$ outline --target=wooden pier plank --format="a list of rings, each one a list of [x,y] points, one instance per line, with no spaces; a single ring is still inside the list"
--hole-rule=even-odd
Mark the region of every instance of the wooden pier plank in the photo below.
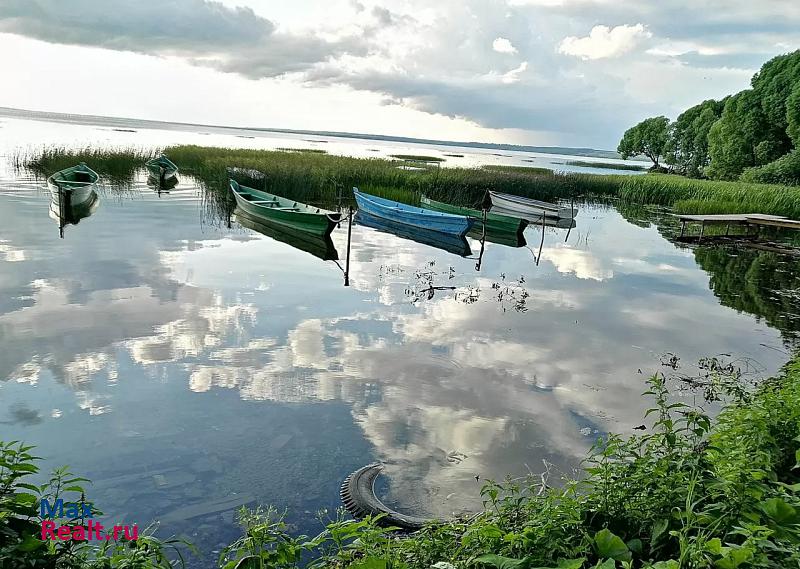
[[[748,223],[755,225],[777,227],[795,229],[800,229],[800,221],[785,218],[781,219],[765,219],[748,217]]]

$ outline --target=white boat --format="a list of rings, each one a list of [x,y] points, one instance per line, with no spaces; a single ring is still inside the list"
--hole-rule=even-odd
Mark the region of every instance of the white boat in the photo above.
[[[520,217],[533,221],[539,219],[543,216],[549,218],[565,218],[569,219],[574,218],[577,214],[577,209],[561,207],[556,204],[509,194],[492,191],[490,191],[493,212]]]

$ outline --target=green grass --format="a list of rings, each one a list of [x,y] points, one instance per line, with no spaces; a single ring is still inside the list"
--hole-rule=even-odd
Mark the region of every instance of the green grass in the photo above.
[[[34,150],[25,150],[17,151],[12,157],[12,163],[16,169],[27,169],[40,176],[47,177],[56,172],[83,162],[113,183],[122,184],[127,184],[131,182],[137,170],[144,167],[146,161],[158,155],[158,150],[133,147],[118,149],[110,149],[93,147],[75,148],[60,146],[52,146]]]
[[[327,150],[322,149],[306,148],[298,148],[282,147],[278,147],[276,150],[287,152],[315,153],[320,154],[327,154]]]
[[[484,165],[482,169],[493,172],[510,173],[516,173],[528,175],[532,175],[535,174],[549,176],[554,174],[553,170],[541,167],[516,166],[508,165]]]
[[[275,150],[235,149],[183,145],[165,149],[165,153],[186,173],[194,174],[206,188],[227,194],[228,167],[260,172],[266,175],[239,179],[244,183],[257,181],[261,189],[309,203],[333,204],[339,195],[352,200],[351,188],[355,186],[365,191],[402,196],[400,201],[415,204],[421,195],[458,205],[473,206],[481,202],[487,189],[550,201],[580,196],[615,197],[627,202],[674,207],[680,213],[767,213],[800,219],[800,187],[691,179],[675,175],[651,174],[636,176],[617,174],[559,173],[543,168],[516,166],[489,165],[481,168],[441,168],[401,169],[395,160],[329,155],[320,150],[287,152]],[[18,153],[13,160],[18,167],[25,167],[43,176],[83,161],[113,182],[129,182],[138,168],[157,152],[133,148],[116,150],[51,147],[34,152]]]
[[[630,164],[620,164],[599,162],[579,161],[566,161],[565,164],[568,165],[580,167],[587,167],[604,169],[638,171],[643,171],[647,169],[646,166]]]
[[[377,158],[357,158],[342,156],[245,149],[231,149],[194,146],[175,146],[164,151],[183,171],[196,175],[208,188],[225,190],[227,186],[227,168],[234,167],[261,173],[250,179],[240,172],[235,175],[240,182],[308,203],[333,203],[339,193],[352,200],[351,187],[357,187],[365,191],[386,195],[391,192],[407,203],[417,203],[421,195],[460,205],[470,206],[479,203],[488,189],[543,199],[553,199],[570,196],[574,189],[572,180],[565,177],[555,178],[550,171],[531,168],[521,168],[517,170],[496,170],[480,168],[451,168],[410,170],[398,169],[396,161]]]
[[[620,186],[619,197],[626,200],[660,205],[673,206],[681,213],[760,213],[781,215],[800,220],[800,187],[734,182],[700,180],[662,174],[649,174],[641,176],[617,176]]]

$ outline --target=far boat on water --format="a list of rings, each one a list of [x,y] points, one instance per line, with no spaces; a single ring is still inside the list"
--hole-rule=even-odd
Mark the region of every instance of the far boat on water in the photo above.
[[[280,242],[285,243],[295,248],[306,252],[325,261],[339,259],[338,253],[329,235],[324,235],[311,233],[284,225],[276,224],[263,218],[256,218],[237,208],[234,212],[234,218],[240,225]]]
[[[177,183],[177,178],[178,166],[162,154],[158,157],[147,161],[145,165],[151,177],[162,185],[167,185]]]
[[[446,251],[464,257],[472,254],[469,244],[463,236],[424,229],[384,218],[371,215],[360,208],[354,218],[357,224],[395,235],[399,237]]]
[[[356,188],[352,188],[359,210],[376,217],[422,229],[462,237],[469,231],[473,224],[473,219],[465,216],[439,212],[428,209],[412,206],[361,192]]]
[[[316,207],[241,185],[231,178],[229,183],[236,200],[237,206],[247,214],[298,230],[325,236],[329,235],[339,222],[341,217],[340,213]]]
[[[492,212],[504,215],[509,215],[522,217],[533,223],[542,217],[559,218],[574,218],[577,214],[577,210],[566,207],[561,207],[556,204],[519,196],[492,191],[489,191],[492,202]]]

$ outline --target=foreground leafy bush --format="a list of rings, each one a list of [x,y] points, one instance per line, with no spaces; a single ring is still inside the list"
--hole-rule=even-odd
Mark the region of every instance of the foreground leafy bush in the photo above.
[[[66,468],[56,470],[48,481],[41,485],[30,484],[29,478],[39,472],[36,463],[39,458],[31,454],[32,448],[15,441],[7,442],[0,441],[0,569],[163,569],[175,566],[167,556],[167,549],[175,542],[171,540],[163,542],[153,537],[150,527],[135,541],[127,541],[121,538],[107,541],[95,546],[90,542],[41,540],[42,519],[40,515],[39,502],[44,499],[54,504],[61,497],[65,502],[86,503],[83,485],[87,479],[74,477]],[[53,518],[56,525],[83,525],[83,519],[77,518]],[[181,561],[180,554],[176,548],[176,558]]]

